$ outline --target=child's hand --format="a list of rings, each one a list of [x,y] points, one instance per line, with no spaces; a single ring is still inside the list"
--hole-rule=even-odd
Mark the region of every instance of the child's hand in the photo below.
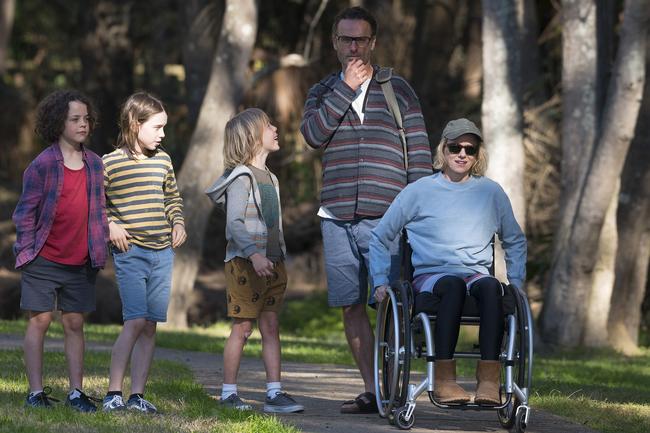
[[[172,248],[176,248],[180,246],[184,243],[187,238],[186,232],[183,224],[178,224],[178,223],[173,226],[172,233]]]
[[[126,252],[129,248],[130,244],[128,240],[131,236],[124,228],[112,221],[109,224],[109,238],[112,244],[122,252]]]
[[[258,253],[254,253],[249,257],[253,265],[255,271],[258,276],[263,277],[270,277],[273,275],[273,271],[274,263],[266,257]]]

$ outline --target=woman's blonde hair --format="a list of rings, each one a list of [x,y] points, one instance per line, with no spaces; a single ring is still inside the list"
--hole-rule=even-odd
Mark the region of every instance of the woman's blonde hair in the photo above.
[[[226,124],[224,134],[224,164],[226,169],[232,169],[238,165],[250,163],[262,146],[262,137],[264,128],[271,122],[267,114],[259,108],[249,108],[233,116]]]
[[[483,142],[479,138],[478,143],[478,152],[474,159],[476,159],[470,170],[470,175],[475,176],[484,176],[488,165],[488,156]],[[433,169],[444,171],[447,167],[447,165],[444,153],[444,149],[448,142],[447,138],[442,138],[437,147],[433,165]]]
[[[115,148],[125,148],[129,157],[134,158],[136,153],[135,151],[138,140],[139,127],[150,118],[154,115],[165,111],[162,101],[156,97],[146,92],[137,92],[129,97],[122,106],[119,122],[120,131]],[[155,154],[156,151],[150,152],[143,150],[150,157],[149,153]]]

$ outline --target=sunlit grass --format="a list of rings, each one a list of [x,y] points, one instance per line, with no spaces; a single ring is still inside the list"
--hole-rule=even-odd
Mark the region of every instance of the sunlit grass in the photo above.
[[[0,432],[39,432],[140,432],[145,433],[174,432],[280,432],[295,433],[296,429],[283,424],[275,418],[252,412],[240,412],[220,409],[215,399],[208,396],[200,385],[195,382],[189,369],[184,365],[167,361],[154,361],[145,396],[156,404],[162,414],[153,416],[130,413],[109,414],[101,412],[93,414],[79,414],[59,403],[51,410],[27,409],[23,407],[27,389],[21,351],[0,351],[0,363],[3,367],[0,373]],[[110,354],[98,352],[87,352],[85,362],[86,371],[84,388],[89,395],[103,396],[108,386],[107,372],[110,359]],[[64,354],[56,352],[46,352],[45,357],[45,384],[53,389],[52,395],[63,401],[68,388]],[[128,378],[125,384],[127,392],[129,385]]]
[[[638,433],[650,431],[650,349],[644,348],[640,356],[628,357],[606,350],[581,350],[536,354],[531,403],[532,410],[543,409],[602,432]],[[288,302],[281,316],[282,359],[303,362],[354,365],[343,334],[340,310],[327,307],[325,294],[317,294],[304,300]],[[187,331],[160,329],[157,344],[162,347],[220,353],[231,328],[228,322],[220,322],[206,328],[195,327]],[[87,340],[113,343],[122,327],[113,325],[86,325]],[[0,332],[21,335],[24,331],[25,321],[0,321]],[[244,356],[261,357],[261,343],[259,333],[255,332],[246,347]],[[477,339],[475,328],[463,329],[459,345],[468,351]],[[475,361],[463,360],[459,364],[459,376],[474,377]],[[245,431],[236,424],[220,424],[221,431]],[[62,331],[60,325],[53,325],[48,336],[62,338]],[[204,416],[199,404],[195,403],[189,406],[199,420]],[[21,379],[5,385],[19,389],[25,382]],[[413,368],[424,371],[423,363],[414,362]],[[174,407],[178,411],[191,410]]]

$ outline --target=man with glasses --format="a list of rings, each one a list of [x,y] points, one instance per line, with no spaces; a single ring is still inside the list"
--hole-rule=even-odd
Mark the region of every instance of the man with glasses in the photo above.
[[[432,173],[431,152],[418,98],[408,83],[400,76],[392,75],[391,81],[403,121],[406,144],[404,151],[399,131],[376,75],[379,68],[371,64],[370,59],[376,43],[377,24],[373,16],[363,8],[353,7],[338,13],[332,29],[332,42],[342,70],[326,77],[309,90],[300,131],[311,148],[323,149],[323,182],[319,212],[328,284],[328,299],[330,307],[341,307],[346,338],[364,382],[365,392],[341,405],[341,413],[377,413],[372,359],[374,338],[366,308],[366,302],[374,303],[374,296],[368,296],[369,276],[368,248],[371,232],[398,193],[409,183]],[[398,238],[391,245],[391,279],[398,279],[400,262]]]

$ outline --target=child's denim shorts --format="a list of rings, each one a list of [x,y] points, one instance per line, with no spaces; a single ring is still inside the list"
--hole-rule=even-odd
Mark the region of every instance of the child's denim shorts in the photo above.
[[[122,304],[122,312],[124,321],[142,318],[155,322],[165,322],[167,317],[167,311],[171,289],[173,263],[174,259],[174,253],[171,247],[158,250],[142,247],[131,243],[128,251],[122,252],[113,246],[112,252],[117,282]]]

